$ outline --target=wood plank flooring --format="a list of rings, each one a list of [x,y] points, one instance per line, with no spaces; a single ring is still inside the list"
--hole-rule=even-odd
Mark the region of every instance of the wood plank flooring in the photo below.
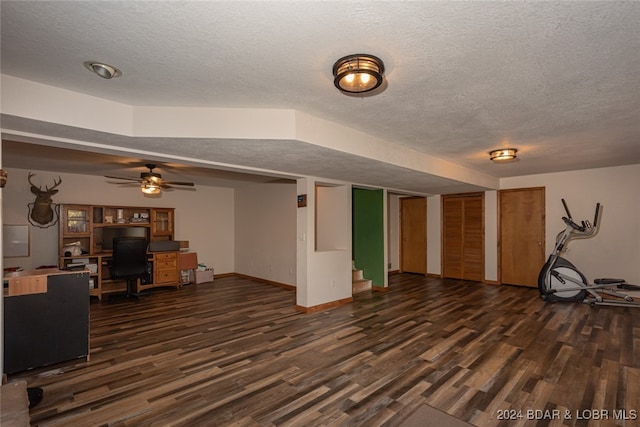
[[[640,309],[542,302],[534,289],[427,278],[416,275],[393,275],[388,293],[368,292],[354,296],[354,303],[323,312],[305,314],[295,311],[295,292],[242,278],[228,277],[208,284],[157,292],[140,302],[96,303],[91,304],[91,361],[80,360],[11,376],[10,380],[23,378],[44,390],[44,400],[31,411],[32,425],[189,426],[401,426],[403,421],[425,403],[478,426],[638,426],[640,414]]]

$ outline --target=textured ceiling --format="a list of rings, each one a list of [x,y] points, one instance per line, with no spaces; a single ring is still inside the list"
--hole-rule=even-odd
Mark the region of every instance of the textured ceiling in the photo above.
[[[501,177],[640,163],[640,2],[353,2],[171,2],[113,1],[35,2],[1,1],[2,73],[135,106],[169,106],[291,109],[340,124],[492,176]],[[259,141],[244,141],[240,151],[216,143],[217,151],[197,141],[180,141],[180,146],[165,140],[163,154],[175,155],[176,147],[188,148],[195,157],[301,175],[312,175],[417,192],[448,192],[466,189],[439,177],[293,141],[275,141],[266,149]],[[366,98],[343,96],[333,86],[331,68],[336,59],[354,52],[372,53],[384,59],[388,83],[382,93]],[[82,68],[86,60],[100,60],[121,68],[123,76],[107,82]],[[487,161],[488,150],[509,146],[519,148],[520,161],[498,166]],[[327,159],[321,164],[307,159]]]

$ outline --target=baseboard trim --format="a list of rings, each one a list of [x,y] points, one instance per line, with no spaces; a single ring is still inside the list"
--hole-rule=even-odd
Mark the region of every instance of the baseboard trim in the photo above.
[[[214,274],[214,279],[230,277],[234,277],[237,275],[234,273],[224,273],[222,274]]]
[[[400,271],[396,269],[397,270],[392,270],[388,271],[388,275],[393,275],[400,274]]]
[[[500,285],[502,284],[498,281],[492,280],[483,280],[483,283],[490,285]]]
[[[376,292],[387,292],[389,291],[389,287],[376,286],[372,286],[372,290]]]
[[[296,304],[296,310],[307,314],[314,313],[319,311],[323,311],[335,308],[343,305],[353,303],[353,297],[347,298],[322,304],[314,306],[308,307],[301,306]]]
[[[443,278],[442,274],[438,274],[428,273],[424,276],[431,278]]]
[[[286,289],[292,291],[296,291],[296,287],[292,285],[286,284],[265,279],[248,275],[237,273],[231,273],[230,276],[233,276],[252,280],[266,284]]]

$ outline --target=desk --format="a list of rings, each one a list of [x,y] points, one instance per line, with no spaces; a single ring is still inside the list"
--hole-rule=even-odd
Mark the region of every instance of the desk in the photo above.
[[[85,271],[77,272],[54,269],[45,269],[11,273],[5,274],[4,303],[4,367],[6,373],[12,373],[83,357],[89,357],[89,273]]]
[[[75,265],[91,266],[90,277],[90,296],[96,296],[100,301],[104,295],[126,292],[126,280],[113,280],[110,276],[112,253],[106,252],[104,253],[65,257],[60,257],[59,262],[60,267],[67,267]],[[180,287],[178,264],[178,251],[166,251],[162,252],[148,252],[147,273],[141,278],[141,283],[137,288],[136,292],[140,292],[157,287]]]

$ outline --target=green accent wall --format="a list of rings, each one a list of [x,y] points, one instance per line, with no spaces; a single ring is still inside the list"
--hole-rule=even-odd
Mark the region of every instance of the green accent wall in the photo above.
[[[384,209],[383,190],[367,190],[354,188],[352,196],[353,214],[352,240],[353,244],[353,258],[356,268],[362,270],[365,278],[372,280],[373,286],[384,287],[384,262]]]

